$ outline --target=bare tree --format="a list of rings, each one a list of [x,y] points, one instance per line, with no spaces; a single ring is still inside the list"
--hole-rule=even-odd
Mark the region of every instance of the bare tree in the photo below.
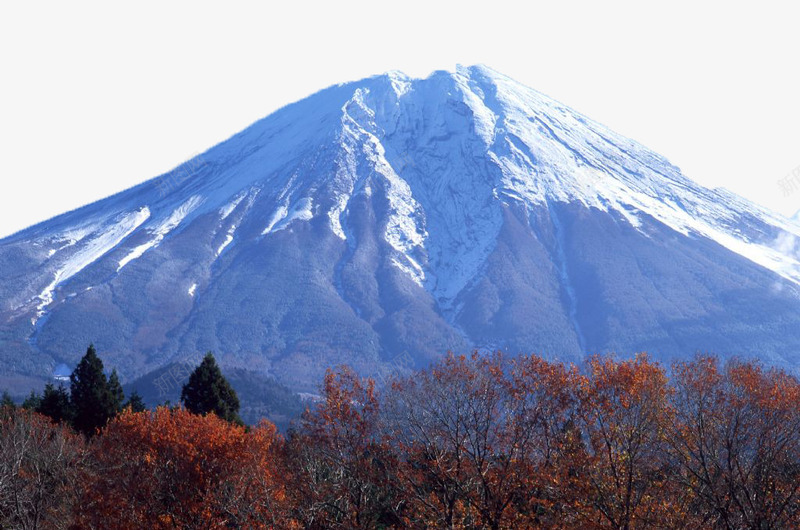
[[[76,500],[77,481],[80,473],[86,462],[86,453],[83,439],[69,430],[66,426],[55,425],[47,418],[38,414],[23,410],[12,411],[8,409],[3,411],[0,421],[0,527],[17,528],[27,530],[68,528],[71,522],[70,515]]]
[[[495,529],[546,525],[557,527],[567,518],[557,505],[555,491],[560,485],[563,457],[570,444],[569,426],[576,403],[575,394],[569,395],[574,371],[533,357],[522,357],[509,364],[500,353],[483,356],[476,353],[470,357],[450,355],[429,370],[395,382],[386,400],[385,428],[387,436],[404,465],[399,468],[410,498],[412,521],[420,526],[430,525],[443,528],[480,527]]]

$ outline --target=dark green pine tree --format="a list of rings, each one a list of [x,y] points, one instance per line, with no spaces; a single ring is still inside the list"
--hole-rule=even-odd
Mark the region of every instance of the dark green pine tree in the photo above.
[[[189,381],[182,387],[181,400],[187,410],[195,414],[204,415],[212,412],[224,420],[239,424],[243,424],[238,414],[240,406],[238,396],[223,375],[215,360],[213,354],[208,352],[200,364],[189,377]]]
[[[119,413],[123,409],[124,397],[124,393],[116,371],[114,368],[108,380],[108,387],[110,396],[112,401],[112,405],[115,414]]]
[[[57,388],[49,382],[45,387],[42,397],[38,406],[35,410],[39,413],[49,417],[58,423],[64,422],[71,423],[74,416],[74,412],[70,398],[65,388],[61,385]]]
[[[133,390],[130,395],[128,401],[124,404],[123,408],[125,409],[130,408],[132,412],[142,412],[148,409],[147,408],[140,394],[135,390]]]
[[[103,371],[103,363],[97,355],[94,346],[90,345],[87,352],[71,375],[71,400],[73,404],[75,413],[73,425],[76,430],[88,436],[94,435],[98,429],[103,427],[116,413],[116,402],[110,391],[107,379]]]
[[[0,400],[0,409],[5,409],[9,408],[12,409],[16,409],[16,405],[8,392],[9,391],[4,391]]]
[[[23,409],[30,410],[36,410],[39,406],[41,402],[41,396],[34,391],[32,389],[29,395],[23,402],[21,406]]]

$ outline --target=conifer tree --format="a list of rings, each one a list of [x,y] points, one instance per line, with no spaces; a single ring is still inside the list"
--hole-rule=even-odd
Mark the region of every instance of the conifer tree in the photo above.
[[[94,435],[98,429],[103,427],[116,412],[115,402],[110,390],[107,379],[103,371],[103,363],[97,355],[94,345],[90,345],[86,353],[70,377],[71,381],[71,398],[74,408],[75,415],[73,423],[74,428],[88,436]]]
[[[1,398],[0,399],[0,407],[5,406],[15,406],[15,404],[8,391],[4,391]]]
[[[114,369],[108,379],[108,384],[109,394],[111,398],[112,404],[115,414],[119,412],[123,409],[124,397],[124,392],[120,383],[116,370]]]
[[[224,420],[235,423],[243,424],[238,414],[240,405],[238,397],[229,383],[222,374],[213,355],[210,351],[190,376],[189,381],[182,387],[181,399],[186,409],[195,414],[204,415],[212,412]]]
[[[148,409],[147,408],[140,394],[135,390],[133,390],[130,395],[128,401],[124,404],[123,409],[130,408],[132,412],[142,412]]]
[[[36,391],[31,390],[30,394],[22,403],[21,407],[26,410],[34,410],[40,406],[41,400],[41,396],[35,392]]]
[[[11,397],[7,390],[3,392],[3,396],[0,400],[0,419],[7,415],[12,414],[17,410],[17,405]]]
[[[35,410],[39,413],[49,417],[57,423],[66,422],[71,422],[74,415],[73,407],[66,389],[61,385],[57,388],[49,382],[45,387],[42,397],[38,406]]]

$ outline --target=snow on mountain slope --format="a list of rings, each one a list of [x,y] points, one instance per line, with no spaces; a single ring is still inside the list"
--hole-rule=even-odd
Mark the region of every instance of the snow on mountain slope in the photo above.
[[[125,238],[145,222],[150,216],[149,208],[145,207],[126,215],[114,221],[114,223],[102,231],[96,231],[86,245],[61,264],[54,274],[53,280],[37,298],[39,302],[36,308],[36,318],[42,317],[46,307],[53,301],[53,291],[59,284],[68,280],[92,263],[96,261],[116,246]]]
[[[157,246],[164,238],[168,234],[179,225],[184,218],[202,202],[202,198],[198,196],[194,196],[179,207],[167,218],[151,230],[152,240],[138,246],[134,249],[120,261],[116,272],[118,272],[130,262],[142,256],[148,250]]]
[[[398,364],[393,359],[410,351],[419,364],[448,349],[501,347],[518,351],[538,351],[572,359],[593,351],[650,349],[663,359],[719,348],[732,355],[751,347],[771,362],[791,367],[800,341],[800,251],[800,224],[774,214],[724,190],[711,190],[695,184],[664,158],[559,103],[482,65],[415,79],[396,72],[331,87],[276,112],[164,176],[0,240],[0,353],[17,349],[57,362],[68,362],[88,339],[117,352],[120,371],[134,377],[187,350],[219,350],[226,363],[256,367],[297,388],[310,389],[325,366],[346,362],[371,372]],[[32,364],[21,371],[33,375],[47,371]]]
[[[501,191],[534,205],[553,200],[566,202],[579,201],[588,207],[617,212],[638,228],[640,214],[649,215],[682,234],[697,233],[795,282],[800,282],[800,265],[794,256],[781,255],[772,248],[774,238],[764,238],[758,225],[762,223],[795,236],[800,235],[798,227],[784,222],[780,217],[726,192],[705,189],[686,178],[666,160],[632,141],[622,137],[550,99],[486,69],[481,67],[461,71],[470,78],[469,86],[497,108],[504,118],[499,127],[503,130],[494,140],[496,161],[505,168]],[[530,177],[520,180],[520,174]]]

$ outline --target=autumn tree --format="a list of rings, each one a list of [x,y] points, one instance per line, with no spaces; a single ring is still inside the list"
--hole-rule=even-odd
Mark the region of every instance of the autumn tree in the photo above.
[[[692,507],[700,527],[727,529],[738,528],[763,529],[800,527],[800,384],[797,379],[779,370],[766,370],[756,364],[732,361],[723,370],[715,358],[701,357],[691,362],[677,363],[674,368],[674,383],[676,390],[673,400],[676,417],[666,437],[675,471],[672,480],[692,495]]]
[[[484,403],[477,402],[478,388],[493,386],[486,374],[477,374],[474,363],[466,357],[449,354],[442,362],[414,375],[394,382],[390,394],[386,399],[386,432],[396,452],[402,455],[403,463],[400,473],[410,505],[406,521],[412,526],[429,526],[441,528],[458,528],[477,524],[478,514],[470,503],[470,492],[477,490],[480,471],[474,469],[473,457],[481,458],[487,448],[474,445],[481,443],[478,431],[490,421],[496,393]]]
[[[86,476],[77,517],[81,528],[197,528],[212,529],[235,528],[292,528],[285,505],[285,493],[275,471],[276,445],[279,441],[274,426],[265,422],[250,431],[212,415],[200,416],[183,409],[158,408],[154,411],[135,413],[127,409],[114,419],[93,442],[92,448],[95,470]]]
[[[385,399],[387,435],[403,463],[399,468],[410,503],[407,520],[410,525],[448,528],[475,527],[496,529],[546,526],[552,528],[563,527],[570,518],[563,498],[569,491],[569,471],[578,436],[574,425],[577,401],[575,369],[549,363],[535,356],[523,356],[509,363],[500,353],[485,355],[474,354],[470,357],[450,355],[427,370],[394,382]]]
[[[547,361],[535,355],[517,357],[513,362],[509,374],[509,389],[512,417],[510,435],[505,443],[512,451],[517,450],[510,478],[515,484],[513,508],[518,526],[538,528],[571,528],[579,526],[575,506],[579,501],[577,495],[585,479],[580,473],[586,468],[586,457],[579,428],[580,390],[583,380],[576,367]]]
[[[327,372],[319,400],[312,402],[284,441],[269,422],[250,429],[235,423],[239,403],[210,354],[193,373],[182,394],[186,406],[147,411],[136,393],[91,441],[70,431],[64,421],[69,400],[64,389],[48,384],[42,397],[34,393],[27,405],[50,416],[0,403],[0,528],[121,528],[493,529],[767,529],[800,528],[800,381],[784,372],[737,360],[722,366],[712,357],[673,364],[670,381],[666,370],[643,354],[624,361],[604,356],[591,357],[581,369],[530,355],[513,358],[476,352],[469,356],[450,355],[411,376],[395,378],[378,393],[374,383],[346,367]],[[73,396],[95,396],[83,403],[103,403],[103,393],[82,390],[103,388],[102,364],[92,350],[75,372]],[[115,372],[105,385],[109,418],[123,399]]]
[[[243,424],[239,416],[240,403],[237,394],[222,373],[214,358],[213,354],[208,352],[198,367],[192,372],[187,383],[183,386],[181,394],[181,401],[189,412],[201,415],[212,413],[227,421]]]
[[[373,380],[361,380],[351,369],[344,367],[336,372],[328,371],[324,380],[321,402],[307,410],[288,442],[288,467],[294,471],[291,481],[291,485],[299,520],[308,528],[383,528],[397,524],[398,501],[393,473],[393,458],[379,438],[378,429],[380,407]]]
[[[587,487],[580,493],[583,497],[583,526],[616,529],[660,528],[680,526],[682,511],[671,501],[665,460],[663,456],[663,428],[671,419],[668,404],[670,389],[665,371],[642,354],[633,359],[618,362],[609,357],[593,357],[588,362],[588,375],[583,385],[580,418],[580,425],[589,459],[580,472]]]
[[[80,471],[86,466],[86,454],[83,439],[74,433],[64,424],[56,425],[50,419],[36,413],[22,409],[14,410],[7,409],[0,417],[0,528],[43,529],[65,529],[71,526],[70,515],[77,502],[75,492],[78,487]]]

